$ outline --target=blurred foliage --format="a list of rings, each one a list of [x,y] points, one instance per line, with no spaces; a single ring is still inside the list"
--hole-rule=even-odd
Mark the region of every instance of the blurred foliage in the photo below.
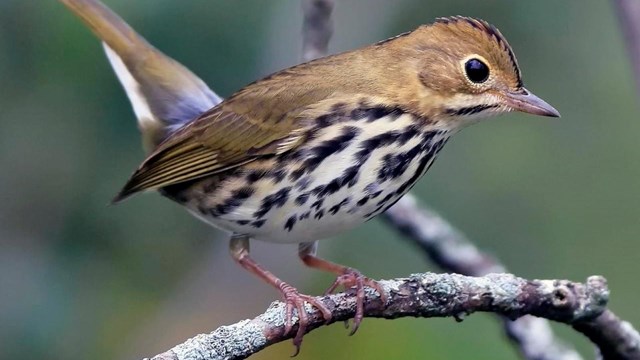
[[[141,196],[116,207],[105,206],[143,157],[132,111],[95,38],[57,1],[1,0],[0,5],[0,344],[0,358],[102,359],[143,357],[163,351],[192,335],[258,314],[277,296],[276,292],[236,267],[228,257],[223,236],[156,194]],[[640,326],[640,313],[637,308],[640,243],[640,161],[638,99],[611,2],[595,0],[481,1],[447,0],[364,1],[342,0],[336,6],[333,51],[343,51],[409,30],[438,16],[461,14],[483,18],[498,26],[515,48],[528,88],[558,108],[564,117],[558,120],[513,114],[475,126],[451,141],[428,176],[416,187],[416,193],[519,275],[534,278],[568,278],[581,281],[593,273],[607,276],[612,290],[611,309]],[[296,63],[300,55],[300,7],[297,1],[247,1],[107,0],[107,4],[159,48],[190,67],[223,96],[264,75]],[[351,338],[338,324],[308,334],[299,359],[397,358],[510,359],[516,355],[503,337],[495,320],[487,315],[473,315],[461,325],[450,319],[366,320],[357,335]],[[409,244],[376,220],[352,232],[322,243],[322,256],[353,266],[372,276],[386,278],[435,269]],[[301,268],[292,246],[254,245],[255,256],[275,272],[310,293],[320,293],[331,277]],[[289,342],[266,349],[257,359],[284,358],[294,350]],[[562,326],[555,327],[587,356],[593,354],[588,342]]]

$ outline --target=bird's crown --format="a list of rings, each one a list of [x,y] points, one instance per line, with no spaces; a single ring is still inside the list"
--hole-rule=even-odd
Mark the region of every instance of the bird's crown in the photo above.
[[[452,32],[457,32],[462,36],[466,35],[469,40],[473,39],[477,41],[477,45],[485,47],[484,49],[495,63],[505,68],[512,67],[516,87],[523,87],[521,74],[514,52],[506,39],[496,27],[483,20],[474,18],[459,16],[453,17],[445,17],[437,19],[433,26],[437,28],[441,27]]]

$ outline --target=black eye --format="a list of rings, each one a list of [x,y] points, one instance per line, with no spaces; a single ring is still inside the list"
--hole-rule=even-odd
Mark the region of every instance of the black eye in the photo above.
[[[465,71],[468,79],[475,83],[482,83],[486,81],[489,76],[489,69],[487,65],[481,61],[475,58],[472,58],[465,63]]]

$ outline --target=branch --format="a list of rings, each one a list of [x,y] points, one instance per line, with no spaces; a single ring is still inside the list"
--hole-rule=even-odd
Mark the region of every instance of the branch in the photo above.
[[[625,39],[636,81],[637,90],[640,91],[640,1],[636,0],[614,0],[613,2],[619,18],[621,26]]]
[[[492,274],[482,277],[472,277],[456,274],[445,274],[423,273],[404,278],[380,281],[388,300],[384,305],[375,291],[369,290],[365,302],[365,317],[392,319],[403,317],[454,317],[460,321],[467,315],[477,312],[494,312],[513,319],[528,314],[570,324],[591,320],[601,314],[605,309],[609,293],[604,278],[596,276],[588,278],[585,284],[555,280],[527,280],[508,274]],[[274,302],[266,312],[251,320],[245,320],[232,325],[221,327],[208,334],[201,334],[151,359],[156,360],[190,360],[243,359],[275,343],[290,339],[295,333],[297,326],[288,334],[284,334],[285,305],[281,302]],[[332,322],[344,321],[355,316],[356,303],[353,291],[318,298],[333,312]],[[307,311],[310,320],[309,331],[325,324],[321,314],[316,308],[308,307]]]
[[[506,268],[495,259],[483,253],[460,232],[434,211],[419,203],[411,194],[407,194],[399,201],[382,215],[389,225],[397,230],[423,250],[424,254],[432,261],[445,270],[472,276],[481,276],[491,273],[506,272]],[[534,360],[581,360],[580,354],[556,337],[550,325],[545,319],[526,316],[512,322],[509,318],[502,318],[505,333],[512,341],[525,359]]]
[[[424,206],[418,206],[417,200],[408,193],[395,205],[388,210],[383,216],[390,225],[398,230],[416,244],[438,265],[446,270],[474,276],[479,276],[492,272],[504,272],[505,268],[494,259],[484,254],[462,234],[436,213]],[[640,359],[640,335],[630,323],[622,321],[608,309],[599,317],[589,321],[575,323],[573,327],[586,336],[597,346],[604,359]],[[582,358],[577,352],[555,338],[552,329],[544,319],[523,317],[515,321],[511,321],[507,318],[503,319],[506,334],[514,341],[526,359],[561,359],[565,360]]]
[[[629,322],[623,321],[617,317],[614,313],[609,310],[605,310],[601,315],[590,321],[582,322],[578,322],[573,325],[574,329],[580,332],[589,338],[593,343],[597,345],[602,358],[607,360],[614,359],[640,359],[640,334]]]
[[[434,211],[419,203],[413,195],[407,194],[383,214],[382,218],[386,220],[389,226],[397,230],[423,250],[424,254],[428,256],[430,260],[445,270],[471,276],[481,276],[492,273],[506,272],[506,268],[493,258],[483,253],[460,232]]]

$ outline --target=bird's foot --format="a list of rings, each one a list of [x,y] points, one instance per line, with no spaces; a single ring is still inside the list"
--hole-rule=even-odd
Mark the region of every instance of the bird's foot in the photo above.
[[[320,311],[326,323],[330,322],[332,318],[331,311],[320,301],[314,297],[308,295],[300,294],[297,289],[285,283],[284,283],[279,287],[284,297],[286,309],[284,327],[285,325],[284,334],[286,335],[290,333],[293,327],[293,314],[294,308],[297,312],[298,318],[298,328],[295,336],[293,339],[293,343],[296,349],[292,357],[297,355],[299,353],[303,337],[309,324],[309,320],[307,312],[305,308],[305,302],[306,302],[315,307]]]
[[[364,308],[365,292],[364,287],[367,286],[377,291],[380,295],[382,302],[386,304],[386,299],[384,291],[379,283],[365,276],[357,270],[350,268],[346,268],[341,276],[340,274],[325,293],[325,295],[333,293],[339,286],[343,286],[346,289],[355,287],[356,295],[356,312],[353,321],[353,326],[350,333],[351,336],[356,332],[364,316]],[[345,321],[345,324],[348,328],[348,321]]]

